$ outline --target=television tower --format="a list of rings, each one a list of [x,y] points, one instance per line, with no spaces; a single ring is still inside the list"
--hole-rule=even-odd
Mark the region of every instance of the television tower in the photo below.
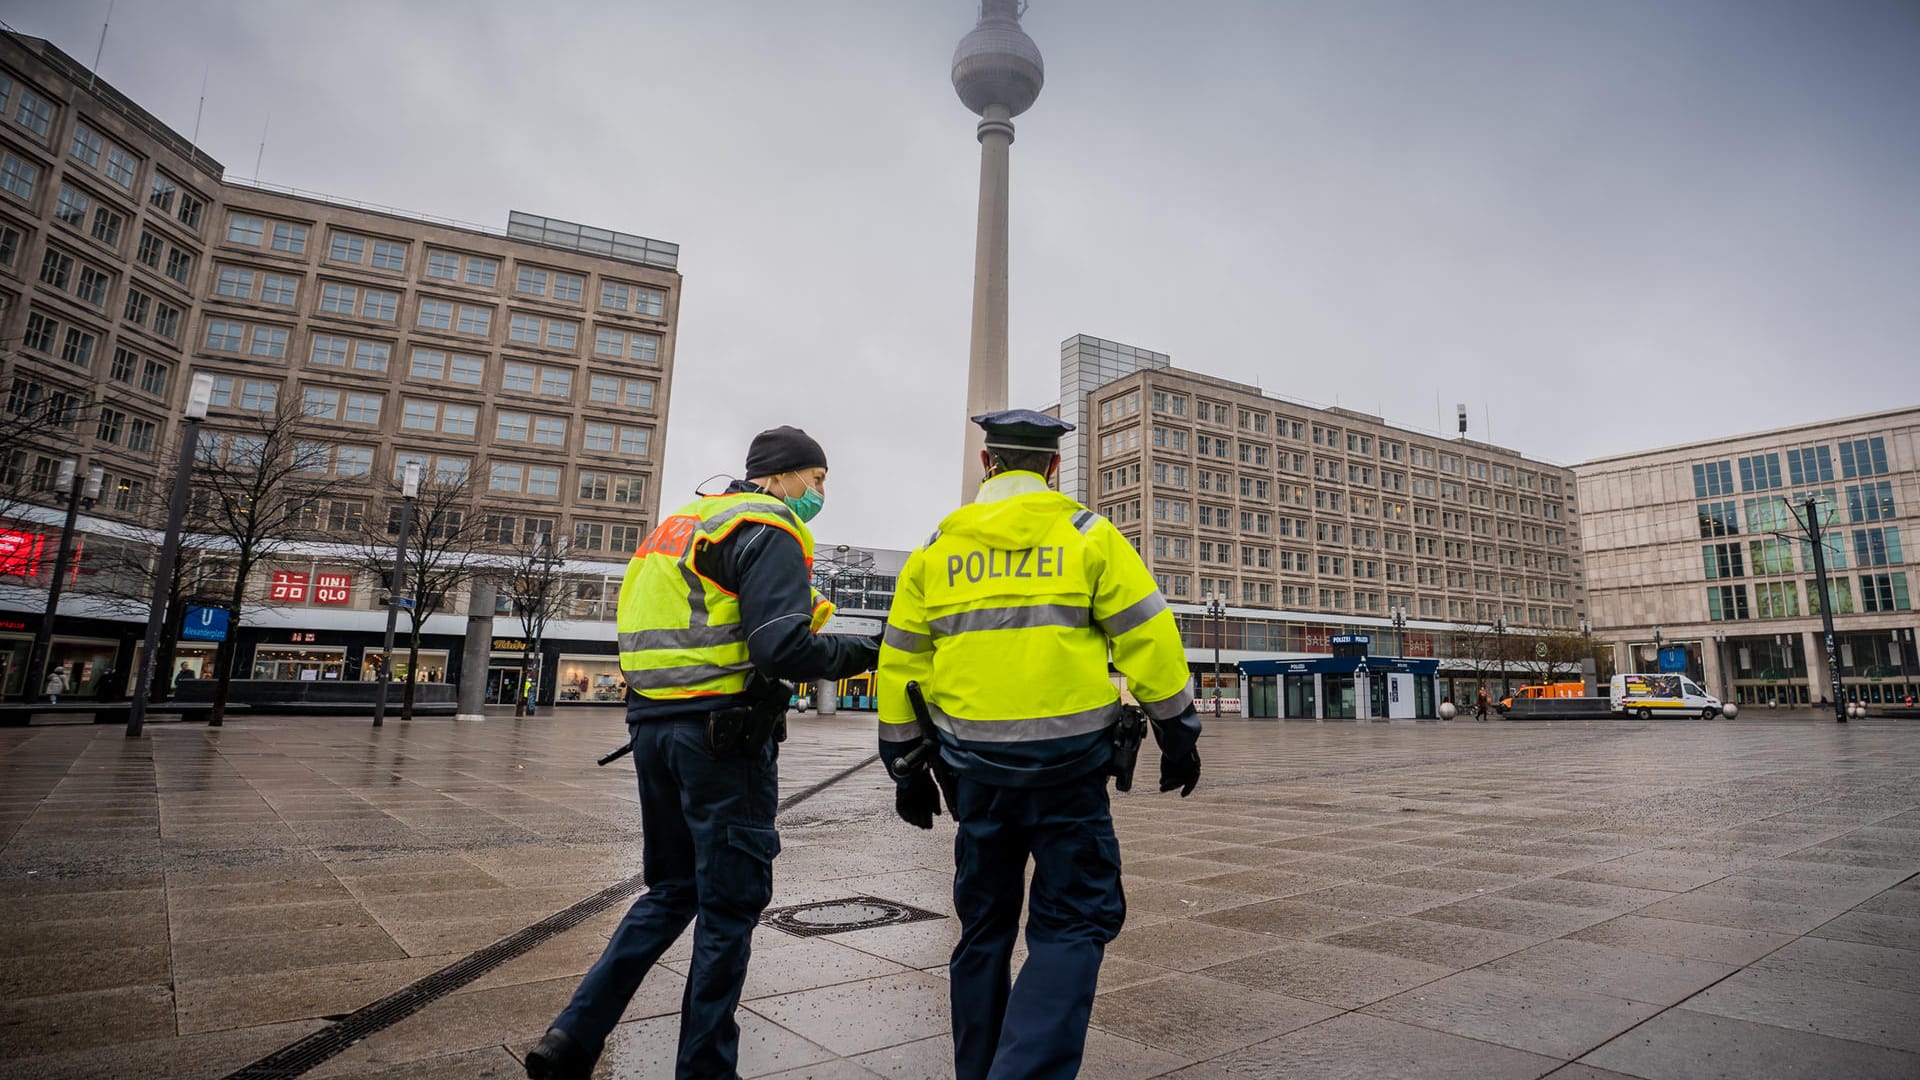
[[[951,80],[962,102],[981,118],[976,135],[982,147],[971,326],[961,502],[971,502],[984,475],[979,456],[984,447],[984,433],[966,418],[1008,407],[1008,268],[1009,150],[1014,134],[1013,118],[1031,107],[1043,86],[1044,72],[1040,50],[1020,26],[1025,0],[982,0],[977,26],[960,41],[953,58]]]

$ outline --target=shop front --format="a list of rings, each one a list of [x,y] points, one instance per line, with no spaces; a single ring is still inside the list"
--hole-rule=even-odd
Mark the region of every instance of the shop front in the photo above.
[[[556,704],[617,704],[624,700],[625,683],[616,656],[561,653],[559,657],[554,696]]]
[[[1432,659],[1372,656],[1350,656],[1314,659],[1241,661],[1238,666],[1250,682],[1250,716],[1301,719],[1431,719],[1437,716],[1438,689],[1436,677],[1438,662]]]

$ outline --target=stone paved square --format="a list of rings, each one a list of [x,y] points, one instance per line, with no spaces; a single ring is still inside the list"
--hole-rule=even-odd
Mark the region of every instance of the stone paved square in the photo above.
[[[1212,721],[1203,740],[1204,782],[1190,800],[1142,790],[1114,797],[1131,914],[1104,967],[1083,1076],[1096,1077],[1920,1077],[1920,723],[1766,719],[1715,722],[1451,723]],[[631,768],[592,766],[624,733],[614,709],[474,722],[248,717],[219,728],[159,723],[140,741],[88,726],[0,728],[0,1072],[26,1077],[224,1077],[637,872],[641,845]],[[944,962],[958,928],[951,918],[802,939],[762,927],[741,1011],[743,1075],[834,1078],[950,1076]],[[628,901],[622,900],[313,1066],[311,1077],[509,1077],[594,958]],[[951,916],[951,822],[924,834],[894,820],[884,774],[869,765],[785,812],[774,905],[870,894]],[[669,1076],[688,941],[682,939],[635,998],[596,1076]],[[802,793],[873,754],[871,715],[796,716],[781,758],[783,795]]]

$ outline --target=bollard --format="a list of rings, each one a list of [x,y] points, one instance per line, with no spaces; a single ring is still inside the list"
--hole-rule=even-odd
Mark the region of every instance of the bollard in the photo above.
[[[1455,706],[1451,701],[1441,703],[1438,711],[1441,719],[1450,720],[1454,718],[1457,714],[1457,710]]]
[[[1722,710],[1723,717],[1730,720],[1738,717],[1740,709],[1738,704],[1729,702],[1725,704]]]

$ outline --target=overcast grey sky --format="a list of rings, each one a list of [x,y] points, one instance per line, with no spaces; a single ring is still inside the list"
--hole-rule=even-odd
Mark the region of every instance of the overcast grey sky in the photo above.
[[[1046,57],[1048,83],[1013,145],[1012,380],[1016,406],[1057,400],[1059,341],[1082,331],[1170,353],[1178,365],[1431,429],[1440,403],[1469,402],[1476,435],[1559,462],[1916,402],[1920,388],[1920,4],[1907,0],[1621,2],[1033,0],[1025,24]],[[973,0],[312,3],[118,0],[99,73],[183,133],[191,133],[203,69],[209,76],[201,143],[235,175],[248,177],[270,112],[262,179],[500,227],[515,208],[680,242],[685,278],[662,508],[710,473],[736,471],[754,430],[791,421],[820,436],[834,465],[822,539],[910,547],[951,507],[964,399],[978,144],[947,77],[952,48],[974,20]],[[0,0],[0,19],[90,61],[108,0]]]

